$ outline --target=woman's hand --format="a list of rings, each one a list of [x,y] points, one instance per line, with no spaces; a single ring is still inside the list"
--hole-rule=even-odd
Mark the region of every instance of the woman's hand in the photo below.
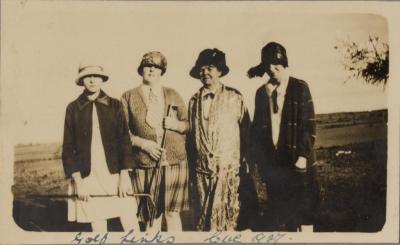
[[[297,162],[296,160],[295,166],[297,169],[301,171],[305,171],[307,162],[307,159],[305,157],[299,156]]]
[[[163,128],[175,131],[178,131],[179,125],[179,121],[173,117],[164,117],[163,122]]]
[[[147,152],[150,156],[152,158],[155,160],[159,160],[160,159],[162,154],[165,150],[166,149],[161,148],[156,142],[149,140],[147,140],[142,143],[142,149]]]
[[[188,124],[187,121],[181,121],[177,119],[174,117],[165,117],[163,120],[163,128],[178,132],[183,134],[183,133],[187,132],[188,128]]]
[[[128,170],[126,169],[122,169],[119,176],[118,195],[119,197],[123,198],[128,196],[128,194],[132,194],[133,193],[132,189],[132,185]]]
[[[88,202],[86,201],[88,201],[90,197],[88,189],[85,183],[81,177],[80,172],[79,175],[73,175],[73,176],[75,191],[77,193],[79,201],[80,200]]]

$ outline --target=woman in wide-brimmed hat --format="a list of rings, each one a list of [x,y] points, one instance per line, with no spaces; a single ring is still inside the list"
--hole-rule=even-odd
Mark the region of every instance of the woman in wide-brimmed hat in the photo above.
[[[158,202],[156,219],[151,229],[161,230],[162,215],[166,218],[168,231],[181,230],[182,228],[179,212],[188,209],[188,173],[187,158],[185,146],[185,134],[187,130],[187,109],[180,95],[172,88],[163,87],[161,79],[167,68],[167,61],[163,54],[154,51],[145,54],[137,70],[142,77],[142,84],[122,94],[122,100],[131,135],[132,148],[135,160],[138,165],[133,171],[132,177],[134,192],[143,193],[150,191],[153,195],[158,188],[160,195],[152,197]],[[149,187],[149,183],[157,161],[161,161],[163,172],[158,182]],[[148,223],[149,215],[144,200],[140,200],[139,213],[141,221]],[[161,146],[164,130],[166,130],[164,149]],[[172,109],[167,117],[168,108]]]
[[[138,229],[138,220],[133,218],[137,206],[135,198],[126,195],[132,193],[131,183],[129,178],[128,171],[133,165],[128,128],[124,116],[121,102],[116,99],[110,97],[101,90],[102,84],[107,81],[108,77],[101,66],[80,66],[75,82],[77,85],[85,87],[83,93],[75,100],[68,105],[66,112],[63,144],[62,159],[66,177],[71,180],[69,188],[69,195],[78,196],[68,200],[68,221],[76,221],[80,223],[91,223],[93,231],[100,232],[108,231],[106,219],[120,217],[124,230]]]
[[[199,55],[194,67],[190,70],[190,75],[194,78],[201,80],[203,86],[189,101],[189,120],[188,147],[193,178],[191,178],[195,186],[193,196],[196,209],[196,228],[201,231],[214,230],[234,230],[238,228],[237,224],[240,208],[239,191],[240,177],[246,167],[245,161],[246,141],[250,124],[250,118],[241,93],[235,89],[224,85],[219,79],[229,73],[229,69],[225,60],[225,53],[217,49],[205,49]]]

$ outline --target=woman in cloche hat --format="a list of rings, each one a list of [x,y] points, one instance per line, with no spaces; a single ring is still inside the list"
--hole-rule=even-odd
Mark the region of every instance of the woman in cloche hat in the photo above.
[[[261,62],[256,66],[249,69],[248,74],[250,78],[257,76],[262,77],[265,73],[269,76],[267,82],[257,89],[255,100],[255,109],[252,130],[252,143],[254,150],[255,161],[263,180],[267,186],[268,200],[265,214],[267,226],[272,230],[298,231],[312,230],[315,219],[315,212],[318,208],[319,190],[315,178],[315,155],[314,146],[316,135],[316,130],[314,106],[308,83],[300,79],[291,76],[288,64],[288,58],[286,50],[283,45],[275,42],[270,42],[261,49]]]
[[[167,61],[163,54],[153,51],[145,54],[137,70],[142,79],[142,84],[124,93],[121,100],[124,106],[126,118],[129,126],[132,149],[137,166],[133,169],[132,178],[134,191],[138,193],[149,193],[153,195],[158,192],[158,196],[153,196],[157,206],[156,218],[153,225],[149,227],[150,221],[149,212],[145,199],[139,200],[138,212],[141,221],[146,223],[151,230],[161,230],[162,215],[165,216],[168,231],[181,231],[182,227],[179,212],[188,209],[188,174],[187,157],[185,145],[187,126],[187,109],[180,95],[172,88],[163,87],[161,79],[167,68]],[[154,168],[159,160],[163,167],[158,183],[154,177],[151,187],[149,186],[153,174],[155,174]],[[164,148],[161,147],[165,131]]]
[[[68,191],[71,196],[78,196],[68,200],[68,221],[76,221],[80,223],[91,223],[92,230],[98,232],[107,232],[107,219],[119,217],[125,231],[133,229],[138,230],[138,221],[132,217],[137,207],[135,198],[127,195],[133,193],[128,173],[128,169],[132,168],[133,159],[130,149],[130,142],[128,129],[121,102],[108,96],[100,87],[107,81],[108,77],[101,66],[80,66],[75,83],[79,86],[85,87],[83,93],[67,106],[65,121],[62,157],[63,164],[66,177],[71,180]]]

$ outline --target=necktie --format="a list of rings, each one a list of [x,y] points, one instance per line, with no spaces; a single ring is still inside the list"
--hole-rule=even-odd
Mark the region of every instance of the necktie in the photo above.
[[[156,104],[158,102],[158,98],[156,94],[154,92],[152,88],[150,88],[149,93],[149,104],[152,105]]]
[[[278,105],[277,99],[278,93],[277,95],[277,90],[276,87],[273,91],[271,97],[272,95],[273,109],[273,113],[278,113],[279,108]]]
[[[162,117],[162,111],[159,111],[158,104],[159,100],[158,96],[154,92],[152,88],[151,87],[149,91],[148,102],[148,109],[146,119],[147,122],[151,127],[156,128],[161,127]]]

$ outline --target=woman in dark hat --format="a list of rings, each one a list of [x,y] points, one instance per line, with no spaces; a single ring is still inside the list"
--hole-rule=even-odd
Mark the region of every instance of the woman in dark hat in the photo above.
[[[167,61],[163,54],[154,51],[145,54],[137,70],[143,79],[141,85],[124,93],[121,100],[124,106],[125,114],[129,126],[133,152],[137,168],[133,169],[132,179],[134,191],[138,193],[144,193],[150,191],[153,195],[158,188],[160,195],[153,197],[157,202],[156,220],[151,228],[157,231],[161,229],[162,215],[166,218],[168,231],[177,231],[182,230],[182,226],[179,212],[188,209],[188,173],[187,158],[185,146],[186,132],[188,127],[187,118],[187,109],[180,95],[173,89],[161,86],[161,79],[167,68]],[[143,199],[139,201],[139,214],[141,221],[149,224],[149,214]],[[151,177],[154,173],[154,168],[159,160],[164,170],[157,184],[153,178],[152,187],[149,186]],[[166,130],[164,148],[161,147],[164,130]],[[166,115],[170,107],[170,115]]]
[[[92,230],[98,232],[107,232],[107,219],[111,218],[120,217],[122,225],[125,231],[140,228],[134,216],[137,206],[135,198],[126,195],[132,193],[132,185],[127,171],[133,167],[133,161],[130,146],[129,134],[121,103],[119,100],[109,97],[101,88],[102,84],[107,81],[108,77],[101,66],[91,65],[85,65],[80,68],[76,81],[77,85],[84,87],[83,93],[75,100],[68,105],[66,112],[63,144],[62,159],[66,177],[71,180],[69,187],[69,194],[78,196],[68,200],[68,221],[76,221],[80,223],[91,223]]]
[[[284,230],[295,231],[305,227],[304,225],[312,225],[314,213],[318,199],[318,191],[313,177],[314,167],[314,145],[316,134],[314,107],[308,84],[304,81],[290,76],[288,65],[288,60],[285,48],[280,43],[270,42],[261,51],[261,63],[247,71],[250,78],[257,76],[262,77],[266,72],[270,79],[256,91],[255,110],[252,129],[252,142],[256,153],[255,160],[267,185],[268,203],[266,222],[268,222],[271,230]]]
[[[191,171],[191,179],[194,183],[195,189],[193,194],[196,210],[196,221],[197,229],[202,231],[211,230],[236,230],[239,213],[239,188],[240,180],[239,173],[248,169],[245,163],[246,138],[250,123],[249,115],[242,96],[237,90],[224,85],[219,79],[228,73],[229,69],[225,61],[225,54],[217,49],[206,49],[200,53],[195,65],[190,72],[191,77],[198,79],[203,83],[203,87],[189,100],[189,128],[188,141]]]

